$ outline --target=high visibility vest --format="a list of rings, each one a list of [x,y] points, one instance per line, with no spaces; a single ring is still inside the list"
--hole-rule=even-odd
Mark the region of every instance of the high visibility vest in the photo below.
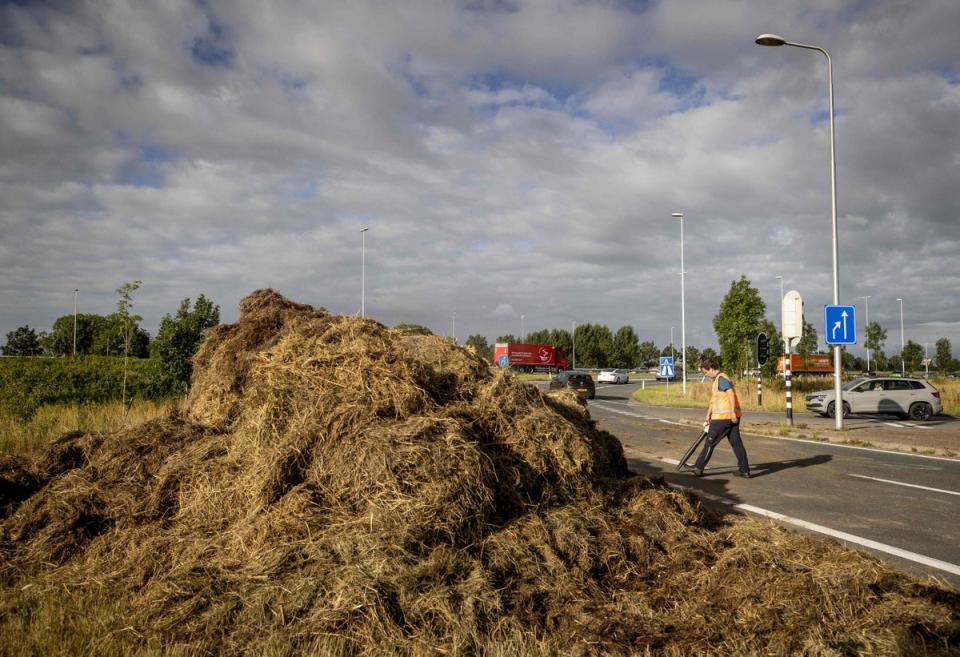
[[[733,420],[735,417],[739,419],[742,415],[739,399],[733,387],[734,404],[733,408],[730,407],[729,397],[726,391],[722,392],[718,389],[721,376],[729,381],[731,381],[727,375],[720,373],[714,380],[712,387],[711,412],[711,420]]]

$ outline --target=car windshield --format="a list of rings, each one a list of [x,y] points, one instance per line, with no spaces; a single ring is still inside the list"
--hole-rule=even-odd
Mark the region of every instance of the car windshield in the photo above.
[[[858,378],[847,383],[842,386],[842,389],[847,391],[851,390],[867,380],[863,378]]]

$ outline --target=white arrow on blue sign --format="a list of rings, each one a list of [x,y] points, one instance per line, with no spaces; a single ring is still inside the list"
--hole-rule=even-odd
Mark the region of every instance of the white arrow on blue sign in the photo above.
[[[674,357],[659,357],[659,367],[658,376],[665,377],[674,377]]]
[[[833,305],[826,305],[824,309],[824,324],[825,342],[829,345],[851,345],[856,344],[855,306]]]

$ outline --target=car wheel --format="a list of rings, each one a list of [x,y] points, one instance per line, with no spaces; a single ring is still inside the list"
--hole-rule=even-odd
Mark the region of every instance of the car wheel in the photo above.
[[[932,416],[932,409],[930,405],[926,403],[921,402],[911,405],[909,412],[909,417],[914,420],[921,421],[926,421]]]
[[[831,402],[827,408],[827,416],[831,418],[835,418],[835,402]],[[845,401],[843,404],[843,416],[844,418],[848,417],[850,412],[850,407]]]

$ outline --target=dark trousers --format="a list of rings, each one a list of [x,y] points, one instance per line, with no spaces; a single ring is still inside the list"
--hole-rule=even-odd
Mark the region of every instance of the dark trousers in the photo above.
[[[714,420],[709,423],[708,434],[702,450],[695,463],[696,468],[702,470],[709,461],[717,444],[724,438],[728,439],[737,459],[739,472],[749,473],[748,458],[740,436],[739,423],[734,423],[729,420]]]

